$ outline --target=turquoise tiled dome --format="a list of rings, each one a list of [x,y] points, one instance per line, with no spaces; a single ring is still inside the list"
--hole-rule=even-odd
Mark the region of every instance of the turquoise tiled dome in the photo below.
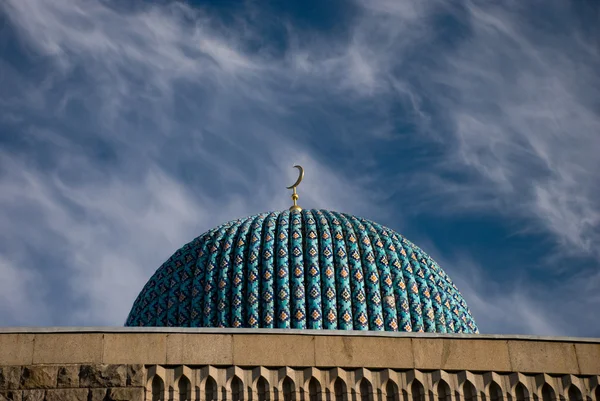
[[[266,213],[229,222],[207,232],[181,248],[155,272],[136,299],[126,322],[127,326],[227,327],[408,331],[478,333],[477,327],[463,298],[446,273],[423,251],[399,234],[368,220],[345,214],[322,210],[303,210]]]

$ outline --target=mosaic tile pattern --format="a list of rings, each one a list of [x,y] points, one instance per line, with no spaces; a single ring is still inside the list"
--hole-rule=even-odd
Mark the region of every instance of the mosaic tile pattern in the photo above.
[[[271,212],[229,222],[211,230],[185,245],[157,270],[136,299],[125,326],[232,327],[276,328],[477,333],[478,329],[462,296],[445,272],[422,250],[399,234],[374,222],[346,214],[322,210],[303,210],[299,212]]]

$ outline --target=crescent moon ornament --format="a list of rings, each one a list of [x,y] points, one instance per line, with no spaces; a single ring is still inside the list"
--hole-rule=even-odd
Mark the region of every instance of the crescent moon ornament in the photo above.
[[[295,165],[294,168],[297,168],[299,171],[299,176],[296,182],[291,186],[287,187],[287,189],[292,189],[296,187],[300,184],[303,179],[304,175],[304,171],[303,167],[299,165]]]
[[[287,187],[287,189],[292,189],[293,191],[291,197],[293,201],[293,205],[288,209],[292,212],[297,211],[295,212],[299,212],[303,209],[301,207],[297,205],[297,201],[299,197],[296,191],[296,187],[302,182],[304,175],[304,171],[303,167],[299,165],[295,165],[294,168],[296,168],[299,170],[299,174],[298,178],[295,183],[291,186]]]

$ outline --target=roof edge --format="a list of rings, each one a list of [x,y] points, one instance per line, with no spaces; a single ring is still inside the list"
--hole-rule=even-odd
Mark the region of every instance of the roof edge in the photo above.
[[[124,334],[131,333],[166,333],[171,334],[175,333],[198,334],[224,334],[289,335],[325,336],[372,337],[413,338],[428,338],[482,340],[511,340],[534,341],[567,342],[574,343],[600,343],[600,338],[571,337],[567,336],[541,336],[510,334],[465,334],[443,333],[423,333],[401,332],[344,330],[283,329],[223,328],[198,328],[176,327],[118,327],[102,326],[80,327],[0,327],[0,334],[41,334],[80,333],[120,333]]]

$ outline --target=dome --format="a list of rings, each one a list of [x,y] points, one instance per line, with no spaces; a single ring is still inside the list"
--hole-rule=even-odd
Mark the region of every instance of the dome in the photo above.
[[[477,333],[477,327],[461,294],[445,272],[426,253],[399,234],[372,221],[346,214],[323,210],[286,211],[261,214],[229,222],[203,234],[181,248],[155,272],[136,299],[126,322],[126,326],[155,326],[318,329]]]

